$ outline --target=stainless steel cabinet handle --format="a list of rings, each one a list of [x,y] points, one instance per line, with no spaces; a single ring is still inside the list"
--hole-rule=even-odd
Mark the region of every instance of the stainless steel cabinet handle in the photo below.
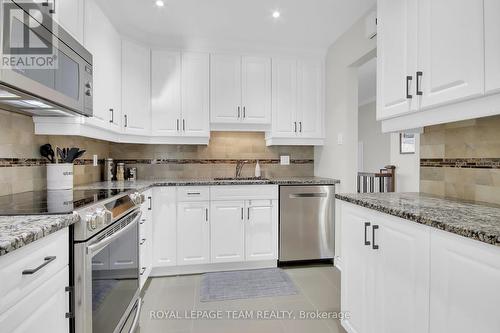
[[[244,220],[244,209],[245,208],[241,207],[241,220]]]
[[[294,122],[294,132],[297,132],[297,122]]]
[[[369,226],[370,228],[370,222],[365,222],[364,227],[364,245],[367,246],[371,245],[370,241],[367,238],[367,230]]]
[[[42,268],[46,266],[56,259],[56,256],[49,256],[44,258],[44,262],[40,265],[37,267],[33,269],[29,269],[25,270],[22,271],[22,275],[30,275],[35,273],[42,269]]]
[[[299,132],[302,133],[302,123],[300,120],[299,125]]]
[[[140,219],[142,220],[138,223],[142,225],[145,224],[146,220],[147,219]]]
[[[423,72],[422,71],[418,71],[417,73],[416,71],[416,94],[420,96],[424,94],[423,93],[420,89],[420,85],[422,76],[423,76]]]
[[[179,119],[176,119],[176,128],[178,132],[180,128],[179,127]]]
[[[128,119],[127,115],[124,115],[124,127],[128,127]]]
[[[246,118],[246,108],[247,107],[243,106],[243,118]]]
[[[309,197],[310,198],[323,197],[327,197],[327,193],[321,192],[317,192],[319,193],[300,193],[290,194],[289,197],[292,198],[305,198]]]
[[[199,195],[202,193],[198,192],[188,192],[187,195]]]
[[[143,245],[146,241],[146,239],[142,239],[140,243],[140,245]]]
[[[185,122],[186,124],[185,119],[182,120],[183,126],[183,131],[185,131],[185,126],[186,128],[185,124]]]
[[[379,244],[378,246],[375,242],[375,231],[379,229],[379,226],[377,225],[373,225],[372,230],[372,249],[376,250],[379,249]]]
[[[250,207],[248,207],[247,210],[247,220],[250,220]]]
[[[151,212],[152,208],[152,197],[150,196],[148,196],[149,204],[148,210],[150,210]]]
[[[208,208],[206,208],[205,211],[205,219],[207,223],[208,221]]]
[[[241,114],[240,110],[241,112],[241,108],[239,105],[237,108],[237,114],[238,120],[240,118]]]
[[[142,267],[140,274],[141,276],[144,275],[145,271],[146,271],[146,267]]]
[[[111,113],[111,118],[109,122],[112,123],[114,123],[114,111],[111,107],[109,110]]]
[[[406,98],[408,99],[412,99],[412,95],[410,93],[410,83],[412,80],[412,76],[407,76],[406,79]]]

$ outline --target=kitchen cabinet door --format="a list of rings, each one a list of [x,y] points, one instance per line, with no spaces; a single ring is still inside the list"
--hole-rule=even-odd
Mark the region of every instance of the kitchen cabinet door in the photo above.
[[[376,274],[375,300],[376,304],[375,310],[376,316],[375,332],[392,333],[406,332],[411,333],[423,333],[428,332],[429,315],[430,237],[430,228],[409,221],[405,221],[391,216],[375,212],[370,220],[373,225],[378,225],[379,229],[373,231],[375,235],[375,242],[379,247],[374,253],[375,270]],[[452,332],[444,330],[441,332]]]
[[[323,118],[324,112],[323,89],[323,67],[321,61],[311,60],[300,60],[298,66],[298,102],[297,131],[298,135],[305,138],[319,138],[323,137]]]
[[[162,136],[176,136],[181,135],[181,63],[181,52],[161,51],[153,50],[151,56],[151,70],[152,92],[151,100],[152,106],[152,134]]]
[[[241,117],[241,56],[236,55],[218,54],[212,54],[210,58],[210,109],[210,121],[213,123],[235,123],[239,121]]]
[[[92,53],[93,57],[93,117],[89,118],[89,122],[101,128],[110,129],[117,131],[121,131],[121,38],[117,31],[109,20],[99,7],[94,0],[89,0],[85,2],[85,19],[84,42],[85,47]],[[61,0],[56,3],[62,3]]]
[[[177,264],[182,265],[205,264],[210,262],[210,233],[209,206],[209,202],[182,202],[177,204],[177,237],[178,241],[177,246]]]
[[[155,187],[153,190],[153,218],[152,229],[153,251],[153,260],[152,267],[162,267],[175,266],[177,261],[177,217],[176,194],[176,187]]]
[[[131,41],[123,40],[122,43],[122,94],[123,116],[123,124],[124,132],[131,134],[142,135],[149,135],[151,127],[151,114],[150,77],[150,52],[148,48]]]
[[[66,314],[69,310],[69,297],[65,289],[69,282],[69,270],[67,266],[46,281],[38,288],[6,311],[0,314],[0,325],[2,332],[17,333],[27,333],[31,332],[48,333],[65,333],[69,332],[69,320],[66,318]]]
[[[58,23],[60,25],[75,38],[78,42],[83,43],[84,35],[84,0],[64,0],[62,1],[53,1],[55,8],[55,14],[54,12],[55,19]]]
[[[209,55],[206,53],[187,52],[182,54],[182,77],[181,82],[182,90],[181,94],[182,102],[182,131],[184,136],[205,137],[209,137],[210,133],[209,120]]]
[[[246,202],[246,220],[247,218],[245,229],[245,252],[247,261],[264,260],[273,260],[277,259],[277,227],[278,221],[277,200],[252,200]]]
[[[500,249],[494,246],[434,229],[431,232],[431,246],[430,269],[431,273],[430,298],[430,333],[452,332],[457,333],[475,332],[494,333],[499,332],[500,322],[500,317],[497,312],[500,307]]]
[[[385,119],[418,110],[417,98],[415,90],[417,61],[417,0],[379,0],[377,6],[377,119]]]
[[[485,93],[495,93],[500,92],[500,1],[496,0],[484,0],[485,40]]]
[[[418,70],[422,72],[421,78],[417,77],[417,82],[422,93],[420,101],[420,108],[424,109],[475,97],[482,95],[484,91],[484,22],[483,1],[457,0],[419,0],[418,13]]]
[[[244,209],[244,201],[215,201],[211,203],[211,216],[210,220],[211,238],[211,263],[230,262],[240,262],[245,260],[245,250]]]
[[[272,126],[272,136],[277,137],[295,137],[297,126],[296,120],[297,112],[297,59],[273,58],[272,65],[272,113],[273,117]]]
[[[246,56],[242,58],[242,115],[242,119],[245,123],[258,124],[271,124],[271,59],[266,57],[248,57]]]
[[[375,301],[374,297],[375,283],[375,265],[373,261],[374,251],[371,246],[370,233],[371,222],[368,214],[359,208],[346,203],[342,203],[338,206],[341,210],[342,267],[341,284],[341,311],[350,313],[350,317],[341,321],[343,327],[350,333],[374,333],[374,317]],[[370,225],[365,227],[365,223],[370,223]]]

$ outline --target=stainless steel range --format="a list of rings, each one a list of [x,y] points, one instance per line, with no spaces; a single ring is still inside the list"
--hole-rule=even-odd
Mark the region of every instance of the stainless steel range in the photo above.
[[[137,327],[141,304],[139,296],[139,271],[138,254],[139,234],[138,223],[141,217],[140,205],[144,200],[144,196],[136,192],[125,192],[80,209],[75,212],[81,216],[80,223],[74,224],[73,259],[74,277],[73,281],[74,295],[73,293],[74,333],[100,333],[133,332]]]

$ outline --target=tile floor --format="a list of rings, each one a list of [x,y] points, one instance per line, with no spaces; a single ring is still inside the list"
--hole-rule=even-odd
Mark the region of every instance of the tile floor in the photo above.
[[[238,300],[210,302],[199,302],[199,292],[201,275],[197,275],[157,278],[152,278],[143,298],[144,302],[140,320],[140,333],[208,333],[215,332],[220,333],[233,332],[244,333],[248,332],[299,333],[345,333],[337,319],[298,319],[301,311],[340,311],[340,273],[337,269],[332,267],[321,266],[317,267],[287,268],[286,270],[299,290],[299,295]],[[221,311],[224,319],[184,319],[185,311],[204,310]],[[297,319],[255,319],[259,310],[284,311],[292,311]],[[151,311],[162,311],[177,311],[182,319],[157,319],[151,318]],[[253,314],[253,319],[228,319],[227,311],[233,311],[248,310],[247,314]]]

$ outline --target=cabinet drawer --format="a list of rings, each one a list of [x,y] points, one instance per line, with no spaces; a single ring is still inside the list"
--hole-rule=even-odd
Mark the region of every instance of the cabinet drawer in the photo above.
[[[0,299],[0,313],[4,312],[18,302],[37,289],[44,283],[69,264],[69,250],[68,227],[13,252],[0,257]],[[45,263],[48,263],[33,274],[28,274],[27,270],[33,270]],[[48,259],[54,257],[56,259]]]
[[[212,200],[248,200],[271,199],[278,199],[278,185],[234,185],[236,186],[228,185],[223,185],[221,186],[210,186],[210,195]]]
[[[177,199],[179,202],[196,201],[208,201],[209,199],[209,187],[185,186],[187,187],[178,187],[177,190]]]

